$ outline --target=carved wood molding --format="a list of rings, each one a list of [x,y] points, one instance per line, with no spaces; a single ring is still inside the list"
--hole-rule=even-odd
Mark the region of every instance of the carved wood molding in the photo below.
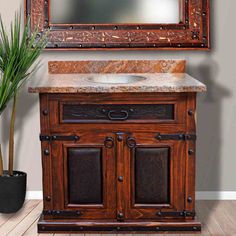
[[[31,27],[32,31],[37,25],[41,31],[39,37],[47,30],[49,30],[48,37],[49,39],[47,48],[51,49],[94,50],[102,50],[115,49],[119,50],[160,49],[169,49],[180,50],[187,49],[204,50],[209,49],[210,45],[209,30],[209,0],[180,0],[182,20],[179,24],[135,24],[130,25],[126,24],[92,25],[87,24],[79,25],[54,25],[50,24],[49,11],[50,0],[25,0],[25,15],[31,19]]]

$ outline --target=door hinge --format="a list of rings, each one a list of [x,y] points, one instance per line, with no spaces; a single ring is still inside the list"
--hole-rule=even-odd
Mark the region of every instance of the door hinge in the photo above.
[[[43,215],[59,216],[82,216],[83,214],[82,212],[78,210],[73,210],[75,211],[71,210],[72,211],[68,210],[69,211],[65,210],[44,210],[43,213]]]
[[[195,134],[165,134],[157,133],[157,136],[156,134],[155,138],[160,141],[161,140],[182,140],[184,141],[195,140],[197,139],[197,135]]]
[[[40,135],[40,141],[50,141],[48,142],[53,141],[77,141],[81,138],[79,136],[75,135],[68,136],[54,135]]]
[[[167,212],[158,211],[156,214],[157,216],[162,217],[195,217],[196,213],[195,212],[187,211],[175,212],[171,212],[165,211]]]

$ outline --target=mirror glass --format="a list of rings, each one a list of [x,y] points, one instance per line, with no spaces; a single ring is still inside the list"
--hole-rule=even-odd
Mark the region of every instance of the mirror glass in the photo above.
[[[130,24],[144,24],[175,23],[179,23],[180,19],[180,0],[50,0],[50,23],[53,24]]]

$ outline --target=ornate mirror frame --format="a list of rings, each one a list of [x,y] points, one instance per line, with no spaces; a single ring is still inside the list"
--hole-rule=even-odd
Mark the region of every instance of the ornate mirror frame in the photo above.
[[[31,23],[31,30],[38,26],[41,32],[37,37],[41,37],[48,30],[48,49],[84,50],[115,50],[137,50],[146,49],[153,50],[157,49],[176,50],[183,50],[187,49],[196,50],[206,50],[210,48],[209,27],[209,12],[210,14],[209,0],[180,0],[180,8],[181,21],[177,24],[92,24],[74,24],[70,25],[66,24],[54,25],[50,23],[50,0],[25,0],[25,14],[26,18],[30,17]]]

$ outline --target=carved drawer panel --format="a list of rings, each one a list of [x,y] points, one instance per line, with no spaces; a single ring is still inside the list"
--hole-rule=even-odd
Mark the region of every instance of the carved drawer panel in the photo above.
[[[86,99],[85,95],[75,95],[70,96],[62,95],[49,96],[49,116],[50,130],[53,132],[64,132],[65,128],[69,132],[74,132],[75,129],[84,130],[91,128],[98,129],[98,124],[107,124],[106,128],[113,129],[119,125],[119,129],[128,128],[132,126],[135,126],[141,129],[146,127],[150,127],[150,124],[156,125],[154,124],[173,125],[173,126],[178,125],[184,127],[186,123],[186,111],[187,107],[185,95],[181,94],[171,95],[167,94],[161,95],[149,95],[133,97],[121,97],[121,96],[113,98],[109,95],[104,96],[101,100],[97,98],[93,95],[89,95],[89,99],[85,100]],[[105,129],[105,126],[99,126],[99,129]],[[141,126],[138,124],[144,124]]]
[[[91,104],[63,104],[61,107],[62,111],[61,112],[61,123],[69,123],[92,122],[105,122],[109,121],[114,122],[119,122],[135,120],[157,120],[170,121],[175,119],[174,113],[175,105],[173,104],[152,104],[148,105],[138,104],[123,104],[119,105],[101,104],[95,104],[97,105]]]

